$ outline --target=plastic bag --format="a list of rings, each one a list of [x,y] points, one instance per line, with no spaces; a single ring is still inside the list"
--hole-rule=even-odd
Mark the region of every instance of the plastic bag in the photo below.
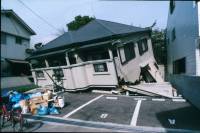
[[[18,103],[17,103],[13,105],[12,108],[21,108],[20,104]]]
[[[31,99],[30,98],[29,94],[22,94],[25,96],[23,96],[25,100]]]
[[[23,99],[23,95],[15,91],[14,92],[10,94],[9,98],[11,102],[17,103],[21,100]]]
[[[59,112],[55,107],[51,107],[50,109],[49,107],[49,114],[59,114]]]
[[[32,94],[28,94],[29,98],[39,97],[43,95],[42,94],[41,92],[39,92]]]
[[[48,107],[42,106],[40,106],[37,110],[37,114],[40,115],[47,115],[48,113]]]

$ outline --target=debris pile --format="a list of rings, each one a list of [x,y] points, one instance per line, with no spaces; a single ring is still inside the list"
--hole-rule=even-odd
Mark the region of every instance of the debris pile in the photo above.
[[[31,93],[27,94],[23,93],[18,93],[20,92],[14,91],[8,92],[9,101],[11,105],[12,108],[21,108],[22,112],[22,114],[25,114],[30,113],[34,115],[36,114],[39,115],[55,114],[59,114],[59,109],[63,108],[65,106],[64,97],[56,95],[53,94],[52,91],[46,89],[44,92]]]

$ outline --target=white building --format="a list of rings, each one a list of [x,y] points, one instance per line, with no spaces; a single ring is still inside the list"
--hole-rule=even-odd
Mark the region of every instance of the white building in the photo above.
[[[178,1],[172,0],[170,1],[167,28],[167,35],[166,33],[167,40],[168,66],[167,64],[168,74],[175,74],[196,75],[200,75],[200,45],[199,41],[200,31],[200,2],[196,1]]]
[[[39,49],[28,58],[26,59],[31,62],[32,68],[32,73],[34,78],[35,84],[41,86],[52,85],[52,78],[55,73],[60,73],[63,83],[63,87],[68,90],[72,90],[85,89],[92,87],[114,87],[118,86],[120,81],[131,82],[133,83],[140,79],[141,73],[145,73],[143,78],[149,82],[156,82],[154,81],[162,82],[163,80],[159,72],[158,71],[158,67],[154,58],[151,41],[151,28],[141,28],[123,24],[103,20],[95,19],[86,25],[82,27],[76,31],[71,31],[67,32],[43,46],[43,47]]]

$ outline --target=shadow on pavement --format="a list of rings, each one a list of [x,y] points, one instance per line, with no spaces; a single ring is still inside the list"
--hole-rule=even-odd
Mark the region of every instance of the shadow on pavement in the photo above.
[[[28,121],[28,122],[24,124],[24,132],[33,132],[42,127],[43,125],[43,123],[39,121]]]
[[[197,108],[190,106],[186,107],[185,107],[172,110],[165,111],[157,113],[156,116],[157,118],[163,126],[163,127],[168,128],[186,129],[195,130],[200,130],[200,110],[197,109]]]

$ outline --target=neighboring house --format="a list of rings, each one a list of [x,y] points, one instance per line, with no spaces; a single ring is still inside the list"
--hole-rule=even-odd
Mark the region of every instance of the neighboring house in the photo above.
[[[167,27],[167,31],[166,35],[167,39],[168,65],[168,74],[176,74],[195,75],[200,75],[200,45],[199,41],[200,31],[200,3],[196,1],[179,1],[171,0],[170,2],[168,18]]]
[[[172,84],[178,91],[179,93],[194,105],[200,109],[200,1],[179,1],[171,0],[170,2],[168,18],[167,27],[167,34],[166,32],[167,42],[168,64],[168,79]]]
[[[158,67],[154,58],[151,41],[151,28],[141,28],[123,24],[103,20],[95,19],[86,25],[82,27],[76,31],[71,31],[67,32],[55,39],[45,45],[39,49],[28,58],[26,59],[30,61],[32,68],[32,73],[34,78],[35,84],[42,86],[51,85],[52,81],[51,79],[55,73],[59,73],[62,77],[62,83],[63,87],[69,90],[80,89],[86,89],[90,87],[116,87],[120,81],[130,82],[134,83],[140,79],[141,73],[145,73],[143,79],[152,82],[163,82],[160,73],[158,71]]]
[[[15,86],[14,82],[18,82],[17,85],[21,84],[17,81],[19,80],[14,81],[14,79],[13,78],[8,83],[9,77],[14,77],[20,76],[31,75],[29,63],[24,59],[28,56],[26,53],[26,49],[30,48],[30,36],[36,34],[16,13],[12,10],[1,10],[1,84],[4,89],[4,87]]]

